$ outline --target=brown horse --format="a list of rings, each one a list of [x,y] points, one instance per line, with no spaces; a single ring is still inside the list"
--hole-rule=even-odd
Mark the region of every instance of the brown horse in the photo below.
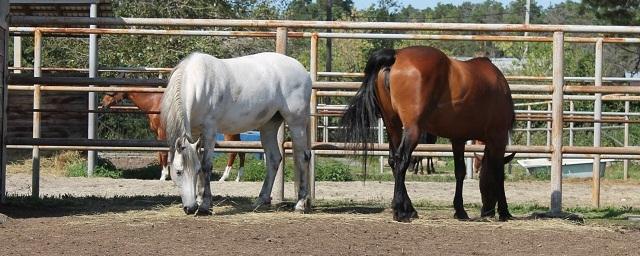
[[[463,205],[462,190],[465,176],[464,153],[466,140],[477,139],[485,142],[483,169],[480,175],[480,189],[483,204],[480,216],[495,216],[496,202],[501,221],[510,219],[504,188],[504,164],[512,159],[514,154],[504,158],[509,133],[515,120],[514,108],[510,90],[505,77],[488,58],[476,58],[466,61],[453,60],[436,48],[415,46],[396,50],[390,49],[383,49],[371,54],[365,68],[365,76],[361,87],[343,115],[341,122],[343,138],[352,149],[363,150],[367,154],[376,138],[373,129],[379,116],[383,118],[390,141],[389,149],[390,155],[388,164],[392,167],[395,180],[394,195],[392,203],[393,216],[396,221],[409,221],[418,216],[409,198],[404,182],[411,155],[416,146],[421,133],[427,132],[436,136],[449,138],[452,143],[455,167],[456,187],[453,203],[455,210],[454,218],[469,219]]]
[[[421,175],[425,174],[424,173],[424,167],[422,161],[425,157],[417,156],[413,156],[410,161],[409,168],[415,173],[413,174],[418,174],[418,169]],[[437,136],[427,133],[423,133],[420,137],[418,144],[435,144],[437,140]],[[433,161],[433,157],[429,156],[430,157],[426,157],[427,161],[427,174],[435,174],[435,169]]]
[[[108,108],[126,99],[128,99],[141,110],[145,112],[152,112],[147,114],[149,121],[150,129],[155,133],[157,140],[166,140],[166,136],[164,128],[162,126],[159,112],[162,93],[146,93],[124,92],[107,92],[102,100],[101,106],[104,108]],[[162,170],[160,180],[165,180],[169,175],[168,156],[167,152],[159,151],[158,153],[158,157]],[[220,181],[224,181],[228,176],[231,168],[235,160],[237,153],[230,153],[225,171]],[[239,153],[240,159],[240,165],[238,175],[235,181],[239,181],[242,175],[245,157],[245,153]],[[229,141],[240,141],[240,134],[224,135],[224,136],[224,140]]]

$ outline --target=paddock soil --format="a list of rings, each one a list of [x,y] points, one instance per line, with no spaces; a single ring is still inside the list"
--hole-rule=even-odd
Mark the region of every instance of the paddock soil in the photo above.
[[[213,182],[215,204],[213,216],[186,216],[181,210],[177,190],[170,181],[112,179],[104,178],[71,178],[46,175],[41,178],[41,194],[60,198],[33,202],[25,198],[23,203],[13,201],[0,207],[0,255],[126,255],[173,255],[177,254],[270,255],[480,255],[640,255],[640,230],[635,226],[625,226],[589,221],[579,224],[566,220],[534,219],[523,213],[515,220],[501,223],[491,219],[478,219],[463,222],[452,219],[451,201],[454,188],[454,183],[417,182],[408,184],[408,190],[415,203],[422,206],[417,209],[421,217],[410,223],[392,222],[389,204],[394,185],[389,182],[318,182],[317,197],[320,201],[310,214],[299,214],[292,212],[292,202],[278,206],[253,208],[251,198],[258,194],[261,184],[252,182]],[[516,182],[506,184],[507,197],[512,204],[538,203],[547,206],[549,186],[548,182]],[[640,207],[639,184],[604,182],[602,193],[603,205]],[[590,182],[565,182],[563,189],[565,206],[588,206],[590,201]],[[12,195],[27,195],[30,191],[30,175],[20,172],[10,172],[8,179],[8,193]],[[465,182],[465,203],[480,203],[477,180]],[[292,184],[286,184],[288,198],[292,198]],[[477,217],[477,209],[469,209],[470,216]]]

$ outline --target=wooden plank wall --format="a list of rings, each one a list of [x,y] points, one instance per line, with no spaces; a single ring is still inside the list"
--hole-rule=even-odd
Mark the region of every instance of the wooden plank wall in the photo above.
[[[86,138],[87,134],[87,114],[78,112],[54,113],[42,113],[41,138]],[[9,136],[14,137],[32,137],[33,111],[33,93],[26,91],[10,91],[8,99],[8,111],[7,115],[8,123],[7,131]],[[48,110],[54,109],[59,110],[84,111],[88,108],[88,97],[87,93],[59,92],[47,92],[42,92],[41,109]]]

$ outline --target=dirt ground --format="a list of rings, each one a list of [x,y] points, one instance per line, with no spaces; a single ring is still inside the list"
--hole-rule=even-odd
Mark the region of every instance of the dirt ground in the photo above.
[[[243,255],[257,254],[268,255],[426,255],[494,255],[504,253],[511,255],[640,255],[640,230],[611,225],[579,224],[563,220],[536,220],[522,216],[517,220],[506,222],[479,219],[463,222],[452,219],[451,203],[454,187],[454,183],[418,182],[406,184],[413,202],[424,201],[448,206],[443,208],[419,209],[420,218],[408,224],[392,222],[389,206],[394,185],[390,182],[318,182],[316,196],[324,201],[335,200],[343,202],[317,206],[311,214],[292,213],[290,204],[280,207],[252,209],[250,202],[243,198],[253,198],[258,194],[261,184],[254,182],[212,182],[216,202],[213,215],[201,217],[185,216],[181,209],[177,190],[170,181],[112,179],[102,178],[74,178],[42,176],[41,195],[60,196],[79,204],[36,205],[24,207],[0,206],[0,213],[7,215],[7,219],[0,218],[0,255],[32,255],[36,254],[57,255],[148,255],[202,254]],[[517,182],[506,184],[507,197],[510,203],[531,203],[548,204],[549,183],[545,182]],[[639,185],[630,183],[616,184],[604,182],[602,192],[603,205],[640,207]],[[590,182],[568,182],[563,185],[564,206],[590,205]],[[8,193],[14,195],[26,195],[30,193],[30,175],[22,173],[10,173],[8,177]],[[464,203],[480,203],[477,181],[471,180],[465,183]],[[286,184],[287,197],[292,198],[292,184]],[[104,199],[88,199],[83,196],[96,196]],[[468,211],[472,217],[479,214],[474,211]],[[86,209],[78,209],[85,205],[91,205]]]

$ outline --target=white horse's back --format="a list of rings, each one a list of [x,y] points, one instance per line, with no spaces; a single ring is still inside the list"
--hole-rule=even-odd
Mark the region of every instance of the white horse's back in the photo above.
[[[257,128],[272,118],[276,113],[280,113],[285,119],[293,115],[297,116],[308,111],[308,103],[311,91],[311,84],[309,76],[304,67],[295,59],[276,53],[262,53],[230,59],[218,59],[209,55],[195,52],[180,63],[183,68],[181,97],[189,114],[189,121],[195,137],[199,132],[199,128],[205,122],[215,122],[215,126],[218,132],[225,133],[238,133]]]

